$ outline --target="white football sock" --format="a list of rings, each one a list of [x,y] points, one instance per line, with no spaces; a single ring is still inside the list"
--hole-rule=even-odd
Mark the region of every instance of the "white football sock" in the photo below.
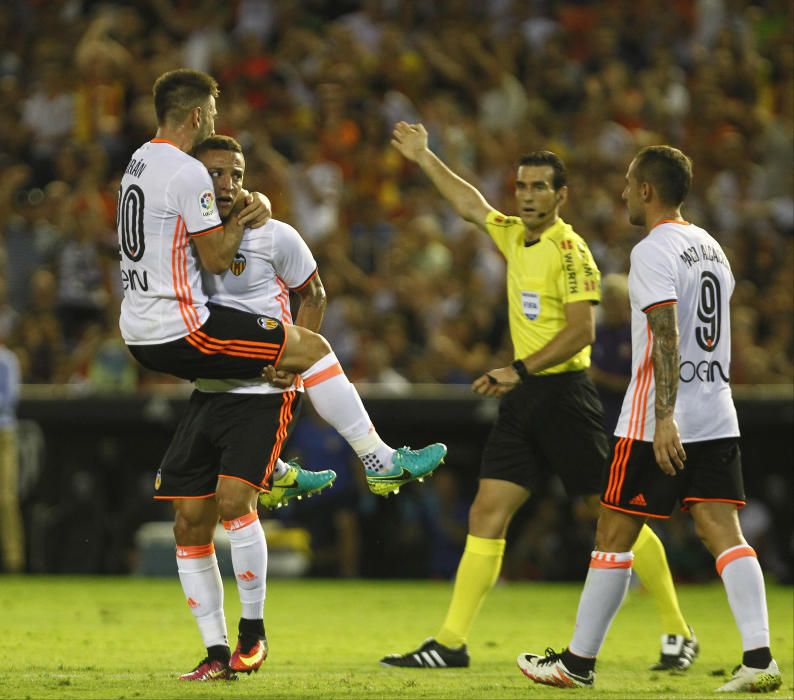
[[[188,604],[197,622],[205,647],[218,646],[228,646],[227,630],[223,607],[223,585],[214,550],[214,544],[200,546],[176,546],[176,554],[179,577]]]
[[[342,436],[351,446],[368,470],[376,472],[387,473],[391,470],[393,450],[381,440],[374,428],[357,391],[347,378],[335,354],[331,352],[301,374],[308,397],[318,414]]]
[[[743,651],[747,651],[770,646],[770,638],[768,616],[763,574],[755,552],[751,547],[745,544],[730,548],[721,553],[716,560],[717,570],[723,581],[729,603],[742,638]]]
[[[263,530],[256,511],[230,521],[222,521],[230,541],[232,562],[242,608],[241,617],[247,619],[263,619],[264,602],[266,594],[267,549]]]
[[[580,600],[573,638],[568,648],[570,652],[580,657],[591,658],[597,657],[610,625],[622,603],[630,582],[633,552],[608,553],[592,551],[590,566]]]

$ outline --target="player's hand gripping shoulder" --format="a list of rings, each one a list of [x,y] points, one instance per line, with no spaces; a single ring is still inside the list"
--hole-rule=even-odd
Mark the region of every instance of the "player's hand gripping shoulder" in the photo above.
[[[500,397],[515,388],[520,382],[520,378],[515,370],[512,366],[508,366],[489,371],[477,378],[472,384],[472,390],[479,395]]]
[[[394,128],[391,143],[405,158],[415,163],[428,148],[428,135],[425,127],[421,124],[410,124],[401,121],[396,124]]]
[[[237,215],[237,223],[242,226],[253,229],[263,226],[269,221],[272,216],[272,210],[269,198],[264,194],[257,192],[252,193],[242,190],[240,194],[242,204],[241,209]]]
[[[655,384],[655,429],[653,445],[657,463],[664,473],[674,476],[677,470],[683,470],[686,454],[680,439],[679,429],[674,417],[679,377],[679,341],[676,304],[668,304],[648,311],[647,317],[653,336],[653,368]]]

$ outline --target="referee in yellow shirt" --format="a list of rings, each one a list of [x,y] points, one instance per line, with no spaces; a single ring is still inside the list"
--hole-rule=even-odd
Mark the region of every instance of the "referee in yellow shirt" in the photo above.
[[[590,363],[590,346],[595,337],[595,305],[600,301],[600,274],[586,243],[558,214],[568,195],[566,169],[560,158],[550,151],[537,151],[521,158],[517,171],[515,193],[519,216],[507,216],[492,208],[477,189],[454,173],[428,149],[425,127],[399,122],[394,129],[392,145],[407,159],[416,163],[463,218],[474,223],[488,233],[506,259],[510,331],[516,359],[510,366],[490,370],[472,383],[475,393],[501,397],[498,417],[484,449],[478,489],[469,513],[469,534],[457,572],[452,599],[440,631],[414,651],[386,656],[380,661],[383,665],[414,668],[468,667],[467,637],[477,612],[498,577],[505,547],[505,537],[512,517],[547,473],[557,473],[570,497],[584,496],[596,515],[601,481],[610,445],[602,427],[602,406],[586,370]],[[697,640],[681,614],[662,545],[651,529],[645,525],[634,549],[634,568],[659,606],[663,628],[661,657],[654,669],[686,670],[698,654]]]

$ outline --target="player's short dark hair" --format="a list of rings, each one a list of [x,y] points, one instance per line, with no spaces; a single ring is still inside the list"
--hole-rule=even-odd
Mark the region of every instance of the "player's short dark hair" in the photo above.
[[[647,182],[653,186],[662,202],[668,205],[678,206],[685,200],[691,187],[692,177],[692,160],[681,151],[673,147],[664,145],[646,147],[640,150],[636,156],[634,174],[638,183]]]
[[[192,152],[193,157],[199,158],[201,154],[211,150],[223,150],[242,154],[243,150],[241,145],[237,140],[230,136],[216,134],[205,139],[195,146]]]
[[[553,177],[552,184],[555,191],[567,185],[567,170],[565,164],[559,156],[550,151],[541,150],[528,153],[522,156],[519,161],[519,166],[550,166],[553,170]]]
[[[203,106],[210,96],[218,98],[219,90],[217,82],[214,78],[205,72],[189,69],[178,69],[162,74],[155,82],[153,88],[154,103],[158,124],[162,125],[167,121],[180,122],[184,120],[192,109]]]

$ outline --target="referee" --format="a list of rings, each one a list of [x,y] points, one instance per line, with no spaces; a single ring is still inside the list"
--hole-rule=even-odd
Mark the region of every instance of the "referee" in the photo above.
[[[469,532],[457,574],[451,603],[440,632],[411,653],[384,657],[380,663],[391,666],[433,668],[469,666],[466,638],[481,604],[498,577],[504,552],[506,532],[513,516],[549,472],[560,476],[569,497],[586,496],[596,512],[601,478],[609,448],[602,422],[602,406],[586,370],[590,362],[590,345],[595,337],[595,305],[600,301],[600,273],[584,240],[558,214],[568,195],[566,169],[560,158],[550,151],[536,151],[521,158],[517,171],[515,193],[519,216],[507,216],[492,208],[478,190],[452,172],[429,150],[424,126],[399,122],[394,129],[392,144],[405,158],[417,164],[460,215],[489,234],[506,260],[509,325],[516,360],[509,366],[492,369],[475,380],[472,389],[480,395],[501,397],[498,415],[483,452],[478,489],[469,513]],[[668,634],[675,637],[686,668],[697,653],[697,642],[681,616],[661,543],[647,526],[638,547],[653,563],[642,580],[658,579],[669,583],[656,596]]]

